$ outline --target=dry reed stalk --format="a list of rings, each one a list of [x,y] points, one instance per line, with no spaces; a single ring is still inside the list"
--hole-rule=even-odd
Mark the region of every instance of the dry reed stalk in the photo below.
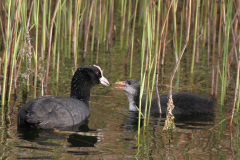
[[[160,34],[159,38],[160,36],[159,46],[158,53],[157,68],[157,75],[158,75],[159,66],[160,62],[159,64],[160,59],[161,47],[162,42],[162,38],[161,38],[163,34],[164,29],[165,29],[168,22],[169,13],[171,9],[173,1],[171,1],[170,5],[169,5],[167,13],[164,21],[162,25],[162,28]],[[155,76],[157,77],[159,76]]]
[[[191,0],[189,2],[189,9],[188,18],[187,33],[184,46],[183,47],[182,51],[177,63],[174,68],[173,73],[170,80],[169,91],[169,100],[167,106],[168,104],[167,111],[167,119],[165,121],[165,125],[163,129],[164,130],[174,129],[174,127],[172,123],[173,123],[174,117],[172,113],[172,111],[174,108],[174,106],[172,96],[172,82],[174,78],[176,72],[181,59],[188,44],[189,40],[190,25],[191,17]]]
[[[238,55],[237,57],[238,52],[237,54],[237,49],[235,45],[234,50],[232,50],[229,54],[229,65],[231,65],[233,60],[233,55],[235,52],[236,65],[238,62],[238,57],[237,59]],[[235,35],[237,35],[236,31],[238,30],[234,30],[237,29],[238,23],[239,22],[235,23],[234,29],[233,29],[231,25],[231,27],[233,42],[234,44],[236,40],[235,37],[236,39]],[[238,21],[237,18],[236,21]]]
[[[98,4],[99,12],[99,21],[98,28],[99,26],[98,31],[98,38],[97,51],[96,64],[98,64],[99,50],[100,39],[101,31],[101,0],[99,0],[99,6]]]
[[[167,19],[166,24],[164,37],[163,46],[162,54],[161,65],[164,65],[165,51],[166,47],[166,43],[168,31],[168,25],[169,19],[169,15],[167,15],[166,18]]]
[[[5,49],[6,47],[6,43],[4,31],[2,23],[1,15],[0,17],[0,22],[2,35],[4,46]],[[0,14],[1,12],[1,6],[0,8]],[[0,4],[1,4],[1,3],[0,2]]]
[[[1,76],[2,68],[2,58],[0,56],[0,74]],[[0,83],[0,93],[2,93],[2,88],[1,90],[2,86],[1,84],[3,83]],[[1,82],[1,79],[0,81]]]
[[[238,18],[239,23],[240,21],[240,17],[237,13],[239,12],[240,6],[240,0],[234,0],[233,3],[234,1],[234,5],[236,12],[236,13],[234,17],[232,20],[232,22],[236,21],[234,19],[237,18]],[[237,6],[238,6],[238,7],[237,8]]]
[[[235,9],[237,10],[231,23],[231,28],[233,40],[234,45],[236,42],[235,35],[237,35],[238,23],[238,18],[236,18],[240,12],[240,5],[237,9],[236,7],[235,5]],[[231,52],[229,54],[229,64],[230,66],[233,60],[233,50],[231,50]],[[236,63],[238,63],[237,49],[236,46],[234,48],[236,60]],[[235,22],[234,28],[234,30],[232,26]]]
[[[235,92],[233,105],[231,118],[230,123],[230,127],[232,124],[233,119],[235,108],[237,96],[237,92],[239,83],[239,78],[240,64],[240,52],[238,55],[238,63],[237,74],[236,79]],[[238,23],[238,19],[236,19],[235,22],[236,25]],[[240,6],[240,1],[238,1],[237,2]],[[238,9],[235,15],[236,16],[238,12]],[[235,32],[235,36],[236,34],[238,32]],[[236,6],[235,4],[235,8],[236,10]],[[237,29],[235,28],[236,30],[234,31],[237,31]],[[237,39],[236,41],[238,41]],[[239,19],[239,16],[238,17]],[[239,36],[238,37],[239,39]]]
[[[236,38],[231,49],[229,53],[228,58],[229,59],[233,56],[234,50],[235,48],[236,50],[236,46],[238,43],[239,38],[240,34],[237,38],[237,40]],[[229,65],[231,65],[230,60],[229,63],[228,61]],[[237,62],[238,64],[238,59]]]
[[[77,22],[78,15],[78,11],[80,0],[78,0],[77,3],[76,11],[75,16],[73,29],[72,44],[72,52],[74,56],[74,67],[76,72],[77,68],[77,66],[76,62],[77,64],[76,55],[76,47],[77,39],[76,40],[77,33],[77,26],[78,20]]]
[[[45,79],[46,77],[45,82],[45,89],[44,93],[47,94],[47,90],[48,76],[49,72],[50,60],[51,56],[50,58],[51,52],[52,36],[53,28],[55,19],[57,12],[60,2],[60,0],[58,0],[56,4],[55,8],[51,22],[50,27],[49,43],[48,53],[47,62],[46,72]]]
[[[2,58],[0,56],[0,74],[1,76],[2,68]],[[1,93],[1,92],[0,91],[0,93]]]
[[[196,12],[195,10],[196,8],[195,4],[196,2],[195,1],[197,0],[193,1],[192,0],[192,4],[191,9],[192,7],[192,13],[194,13],[190,16],[193,16],[191,18],[191,22],[189,23],[194,24],[195,22],[195,17],[194,16]],[[193,28],[193,32],[189,33],[192,34],[192,35],[194,39],[194,30]],[[193,26],[194,26],[194,25],[193,24]]]
[[[235,43],[235,38],[237,37],[234,35],[237,35],[238,23],[238,18],[236,18],[240,12],[240,7],[239,5],[237,9],[235,5],[236,12],[233,19],[232,20],[231,25],[231,29],[232,33],[233,43]],[[236,65],[238,62],[237,48],[235,47],[234,49],[235,53]],[[231,64],[233,60],[233,54],[229,53],[231,54],[231,56],[229,60],[229,64]],[[234,30],[232,26],[234,25]],[[234,24],[235,22],[235,26]]]
[[[188,7],[186,6],[189,6],[189,0],[186,0],[186,2],[185,6],[184,6],[186,11],[185,14],[185,26],[187,26],[188,22],[187,23],[188,13]]]
[[[212,82],[211,91],[211,95],[215,94],[214,93],[214,84],[215,76],[214,78],[215,72],[214,73],[215,63],[215,52],[216,36],[216,30],[217,26],[216,28],[217,18],[217,3],[216,2],[215,7],[214,11],[215,9],[214,18],[214,23],[213,28],[214,26],[213,31],[213,41],[212,56]]]
[[[158,24],[157,29],[156,40],[155,44],[155,48],[156,56],[154,57],[157,57],[158,45],[157,45],[160,38],[159,39],[159,34],[160,20],[160,11],[161,10],[157,10],[158,14],[157,12],[157,26]],[[161,109],[160,100],[158,89],[158,84],[157,86],[158,82],[156,81],[154,82],[156,83],[155,86],[156,93],[158,100],[158,105],[159,113],[162,113]],[[159,8],[164,5],[163,4],[160,0],[160,2],[158,2],[158,9],[161,9]],[[163,9],[162,12],[163,13],[164,13]],[[162,5],[160,7],[159,6],[159,5]]]
[[[89,34],[90,29],[91,21],[93,10],[94,5],[95,1],[92,1],[91,6],[89,17],[89,22],[88,23],[86,35],[84,45],[84,49],[83,60],[85,60],[87,51],[87,47]]]
[[[165,31],[163,45],[162,55],[161,64],[163,67],[165,58],[166,52],[165,53],[166,50],[166,43],[168,31],[168,22],[170,21],[167,20]]]
[[[185,43],[182,50],[179,58],[177,64],[176,62],[175,69],[174,67],[173,73],[170,79],[170,82],[169,89],[170,87],[169,92],[169,97],[172,97],[172,82],[174,78],[176,72],[181,59],[188,44],[189,40],[190,27],[191,15],[191,0],[189,2],[189,13],[188,17],[187,21],[188,19],[187,32],[185,42]]]
[[[13,85],[14,89],[13,90],[13,94],[16,95],[17,91],[17,82],[16,84],[17,76],[17,61],[13,62],[16,63],[14,65],[14,69],[13,78],[14,76],[13,83],[14,81]]]
[[[240,63],[240,55],[239,53],[238,59],[238,63],[237,74],[236,79],[235,92],[233,105],[231,118],[230,123],[230,127],[232,124],[234,114],[236,101],[237,93],[239,82],[239,77]]]
[[[162,38],[161,38],[163,34],[164,28],[165,30],[166,25],[168,22],[169,13],[172,7],[172,5],[173,1],[171,1],[170,5],[169,3],[168,11],[167,11],[165,19],[162,25],[162,27],[159,38],[160,38],[158,51],[157,55],[158,54],[157,58],[157,62],[156,77],[156,82],[155,80],[156,87],[156,91],[158,88],[157,89],[158,80],[159,70],[160,58],[161,48]],[[161,113],[160,97],[159,94],[157,95],[158,101],[159,113]],[[157,92],[158,94],[158,91]]]
[[[222,57],[224,51],[224,47],[223,46],[221,52],[218,53],[217,67],[216,72],[216,77],[215,75],[216,78],[215,91],[214,95],[211,95],[217,97],[217,93],[218,85],[217,86],[218,82],[218,73],[220,69],[220,61]]]

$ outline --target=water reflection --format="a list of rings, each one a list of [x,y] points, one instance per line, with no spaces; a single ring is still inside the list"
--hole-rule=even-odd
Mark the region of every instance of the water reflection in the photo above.
[[[174,121],[177,128],[184,129],[203,129],[206,127],[213,126],[214,124],[215,119],[215,115],[209,114],[199,114],[197,115],[175,115],[175,117]],[[121,127],[124,131],[129,132],[134,132],[138,130],[138,112],[130,111],[129,111],[128,116],[126,116],[125,125],[124,123]],[[153,113],[150,117],[149,121],[149,125],[152,126],[156,127],[159,126],[164,126],[166,115],[154,114]],[[143,118],[141,118],[140,123],[141,128],[143,125]]]
[[[89,129],[88,124],[88,119],[80,124],[73,126],[65,128],[62,128],[58,130],[43,130],[30,128],[22,127],[18,127],[18,133],[19,133],[18,137],[25,140],[38,143],[39,145],[52,146],[62,146],[61,144],[55,143],[51,143],[45,142],[50,139],[65,140],[65,139],[71,144],[67,147],[94,147],[96,143],[100,141],[101,140],[101,136],[97,130],[93,130]]]

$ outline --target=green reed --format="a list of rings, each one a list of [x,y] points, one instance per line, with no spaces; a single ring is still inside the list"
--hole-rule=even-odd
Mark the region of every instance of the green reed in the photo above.
[[[158,2],[157,11],[157,19],[156,28],[157,26],[156,31],[156,36],[155,40],[156,38],[155,45],[155,53],[158,53],[159,45],[158,47],[159,41],[159,35],[160,27],[159,23],[160,25],[160,20],[161,6],[161,1]]]
[[[98,64],[99,50],[100,41],[101,29],[101,20],[102,22],[101,17],[102,12],[101,5],[101,0],[99,0],[99,4],[98,9],[99,13],[98,20],[99,18],[98,25],[98,36],[97,49],[96,64]]]
[[[152,18],[154,14],[151,7],[152,0],[148,5],[146,12],[143,29],[142,43],[141,60],[141,78],[140,83],[141,85],[140,90],[139,115],[138,136],[138,147],[140,144],[140,121],[142,116],[143,116],[144,120],[144,126],[148,125],[149,119],[151,106],[152,96],[155,84],[155,80],[157,64],[157,54],[153,54],[152,51],[154,50],[153,43],[153,29],[155,24],[151,22]],[[144,115],[142,115],[141,111],[141,102],[143,94],[144,86],[146,85],[146,92],[147,92],[146,97],[146,101]],[[145,83],[145,77],[146,79],[146,84]],[[145,64],[145,68],[144,70],[144,66]]]
[[[193,47],[192,58],[191,71],[192,75],[194,71],[195,58],[196,52],[195,54],[196,49],[196,45],[197,33],[197,28],[198,22],[197,24],[198,20],[197,22],[198,16],[198,12],[199,4],[199,0],[197,0],[196,3],[195,8],[196,6],[195,19],[194,34],[194,40]]]
[[[5,99],[6,85],[7,81],[6,83],[7,75],[7,66],[8,56],[7,56],[9,52],[9,44],[10,38],[9,40],[10,36],[10,26],[11,28],[10,24],[11,16],[10,17],[11,13],[11,0],[8,0],[7,3],[7,12],[8,16],[7,21],[7,25],[5,37],[6,37],[6,47],[5,52],[4,67],[4,75],[3,80],[2,95],[2,105],[6,104],[5,103]],[[5,107],[2,107],[2,111],[4,108]]]
[[[146,99],[144,115],[144,125],[148,124],[147,123],[146,121],[147,113],[151,114],[147,111],[150,111],[151,105],[151,101],[150,97],[149,97],[151,93],[150,86],[150,81],[152,65],[152,40],[153,40],[151,20],[152,17],[151,8],[152,10],[151,6],[152,4],[149,4],[149,6],[147,12],[148,13],[146,17],[147,21],[147,43],[147,49],[146,47],[147,53],[147,58],[145,63],[146,63],[145,68],[147,76],[146,78],[147,82],[146,89]],[[151,1],[149,2],[151,3]]]
[[[212,84],[211,91],[211,95],[214,95],[214,91],[215,75],[215,54],[216,38],[216,31],[217,15],[217,3],[214,3],[214,7],[213,16],[214,20],[213,25],[213,40],[212,55]]]
[[[47,16],[48,2],[47,0],[43,0],[42,3],[43,8],[42,17],[42,39],[41,46],[42,44],[41,49],[41,57],[44,58],[44,55],[46,47],[46,35],[45,31],[46,31],[47,20]]]
[[[97,6],[97,2],[96,0],[94,7],[93,23],[92,37],[91,50],[92,52],[94,49],[95,40],[96,30],[96,25],[97,19],[96,18]]]
[[[39,21],[38,16],[39,18],[39,2],[38,0],[34,0],[34,5],[33,12],[35,27],[36,31],[35,40],[35,45],[34,58],[35,70],[34,74],[35,72],[34,79],[34,98],[36,97],[36,93],[37,81],[37,75],[38,77],[37,71],[38,73],[37,66],[38,50],[37,51],[38,45],[38,33]]]
[[[12,65],[13,65],[11,69],[10,81],[9,90],[8,98],[8,102],[10,102],[11,95],[11,91],[13,80],[14,67],[16,64],[16,60],[17,52],[19,48],[19,44],[21,36],[21,31],[20,29],[18,36],[16,34],[17,39],[15,39],[14,45],[15,43],[14,50],[14,51],[12,59]],[[15,76],[14,78],[16,78]],[[15,80],[16,82],[16,79]]]
[[[134,15],[133,23],[132,34],[131,38],[132,36],[131,41],[132,41],[131,44],[131,50],[130,65],[130,74],[129,76],[131,79],[132,75],[132,65],[133,55],[134,43],[134,39],[135,27],[136,17],[137,15],[136,14],[137,12],[138,0],[136,0],[134,13],[133,17]]]
[[[51,23],[52,10],[51,5],[52,7],[52,1],[47,1],[49,2],[48,7],[48,11],[47,9],[48,14],[48,18],[47,21],[48,19],[47,23],[47,27],[49,30]]]
[[[173,19],[174,33],[174,41],[173,39],[174,43],[175,49],[174,51],[176,59],[176,63],[178,59],[177,55],[178,57],[178,43],[177,36],[178,38],[177,34],[177,30],[176,17],[177,6],[176,2],[179,2],[174,0],[173,0],[173,4],[172,8],[173,14]]]
[[[217,73],[215,77],[215,90],[213,95],[216,97],[217,96],[218,86],[219,67],[220,63],[221,51],[222,50],[221,47],[222,43],[221,42],[223,41],[221,41],[223,25],[222,25],[223,9],[223,5],[221,2],[220,7],[220,17],[219,26],[218,41],[218,52],[217,57],[218,55],[217,62],[216,73]]]
[[[128,1],[128,7],[127,22],[127,27],[126,42],[126,47],[127,47],[129,43],[129,39],[130,27],[130,23],[132,14],[130,13],[132,13],[131,9],[132,3],[132,1]]]
[[[74,60],[74,69],[77,70],[77,57],[78,59],[77,48],[78,36],[77,32],[79,24],[79,18],[78,18],[81,7],[81,5],[80,0],[75,0],[75,5],[76,3],[75,7],[73,25],[73,29],[72,42],[72,46],[71,46],[73,54]]]
[[[227,5],[226,23],[226,33],[224,41],[224,50],[223,55],[222,59],[223,57],[222,67],[223,65],[222,69],[221,78],[222,82],[221,91],[221,104],[223,105],[225,100],[226,92],[227,82],[228,76],[227,78],[228,64],[228,50],[229,40],[230,26],[232,10],[232,3],[234,3],[230,0],[228,0]]]
[[[68,31],[67,26],[68,28],[67,24],[68,24],[67,18],[68,20],[67,16],[67,12],[68,14],[67,9],[67,4],[65,3],[63,4],[62,5],[63,10],[62,8],[63,12],[64,13],[62,13],[64,17],[63,16],[63,20],[64,26],[63,24],[64,28],[63,26],[64,31],[64,35],[63,38],[64,36],[63,42],[64,40],[64,44],[61,46],[64,47],[64,51],[66,59],[68,56],[68,50],[66,49],[68,49],[67,45],[68,47],[67,39]]]
[[[140,141],[140,132],[141,116],[142,118],[141,113],[142,115],[141,110],[142,106],[141,103],[143,95],[144,88],[145,84],[145,78],[146,72],[144,72],[144,68],[145,56],[146,40],[146,29],[147,23],[146,25],[146,20],[143,21],[145,21],[143,25],[142,43],[141,48],[141,70],[140,87],[139,104],[139,109],[138,126],[138,145]],[[146,13],[147,15],[147,10]]]
[[[18,34],[17,32],[19,28],[19,21],[16,17],[19,13],[21,10],[21,4],[20,4],[16,6],[15,7],[15,11],[14,16],[13,18],[17,20],[15,22],[14,20],[13,26],[14,28],[12,37],[12,41],[15,41],[11,43],[11,48],[10,52],[13,52],[13,55],[11,61],[10,59],[11,63],[11,64],[9,62],[9,65],[12,65],[9,69],[10,69],[9,73],[11,74],[7,76],[11,77],[10,78],[9,82],[8,95],[8,102],[10,102],[11,93],[12,89],[11,91],[13,81],[16,81],[16,72],[14,72],[14,67],[15,67],[17,63],[16,62],[16,57],[19,46],[20,39],[21,35],[21,29]],[[15,6],[17,3],[18,2],[15,2]],[[16,94],[15,92],[14,94]],[[14,44],[16,45],[13,45]]]
[[[68,23],[67,21],[68,25],[68,58],[70,58],[71,54],[71,48],[72,34],[72,22],[73,24],[72,19],[72,7],[73,9],[72,5],[72,1],[73,0],[69,1],[68,10]]]

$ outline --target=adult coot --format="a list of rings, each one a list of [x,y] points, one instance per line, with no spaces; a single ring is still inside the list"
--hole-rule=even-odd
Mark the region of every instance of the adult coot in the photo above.
[[[71,83],[71,93],[70,98],[51,95],[47,95],[36,98],[23,105],[20,109],[18,115],[18,124],[21,125],[44,129],[59,128],[70,126],[78,124],[89,116],[90,112],[89,102],[90,98],[90,89],[94,86],[98,84],[102,84],[109,87],[109,82],[103,75],[101,68],[95,65],[93,66],[85,66],[78,68],[73,77]]]
[[[175,107],[173,111],[173,114],[181,115],[200,114],[214,114],[214,100],[201,97],[198,95],[193,93],[179,92],[180,93],[173,94],[173,102]],[[121,85],[121,87],[117,87],[115,88],[122,89],[127,93],[127,94],[129,101],[129,110],[133,111],[137,111],[139,110],[135,107],[139,107],[140,83],[136,80],[134,79],[130,79],[125,81],[117,82],[115,83]],[[166,95],[162,95],[161,97],[160,95],[161,108],[162,114],[166,114],[167,110],[168,96]],[[152,100],[150,113],[159,113],[157,98],[156,98]],[[144,112],[145,110],[145,100],[142,100],[142,102],[141,106],[142,110],[140,111]]]

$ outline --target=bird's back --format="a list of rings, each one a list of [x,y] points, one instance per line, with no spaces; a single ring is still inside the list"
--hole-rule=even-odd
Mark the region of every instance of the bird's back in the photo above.
[[[184,115],[197,114],[212,114],[215,112],[214,107],[214,103],[215,103],[213,99],[205,98],[193,93],[181,92],[179,93],[173,94],[173,103],[175,107],[173,110],[173,114],[180,114]],[[167,111],[168,95],[162,95],[160,96],[161,108],[162,114],[166,114]],[[157,98],[156,98],[152,100],[151,109],[151,113],[159,113]],[[145,105],[145,103],[141,103],[144,105]]]
[[[18,124],[23,125],[28,125],[33,127],[46,129],[55,128],[60,128],[68,126],[76,125],[89,116],[90,110],[90,109],[87,102],[81,101],[77,99],[57,96],[47,95],[32,100],[25,104],[23,106],[19,111],[18,118]]]

